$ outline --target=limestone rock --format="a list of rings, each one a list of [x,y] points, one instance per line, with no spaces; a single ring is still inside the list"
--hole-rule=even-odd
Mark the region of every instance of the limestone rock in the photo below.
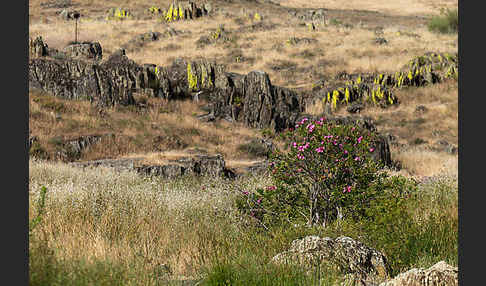
[[[380,284],[380,286],[449,286],[458,286],[458,268],[450,265],[443,261],[441,261],[427,269],[418,268],[414,268],[406,272],[400,274],[394,278],[386,282]]]
[[[346,273],[351,273],[354,277],[365,280],[373,280],[377,278],[386,279],[389,275],[390,271],[390,267],[384,255],[375,249],[369,247],[360,242],[348,237],[343,236],[333,239],[327,237],[321,238],[318,236],[307,236],[302,239],[298,239],[293,241],[289,250],[278,254],[273,257],[272,261],[279,264],[286,263],[292,263],[299,264],[307,268],[315,267],[320,262],[335,267],[339,270]]]

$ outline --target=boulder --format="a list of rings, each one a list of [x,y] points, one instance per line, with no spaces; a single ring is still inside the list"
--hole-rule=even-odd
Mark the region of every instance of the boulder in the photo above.
[[[441,261],[427,269],[419,268],[414,268],[406,272],[400,274],[394,278],[386,282],[379,284],[379,286],[448,286],[455,286],[459,285],[458,280],[458,267],[454,267],[450,265],[443,261]]]
[[[385,279],[389,277],[390,271],[390,267],[385,256],[377,250],[367,246],[360,242],[349,237],[341,236],[335,239],[327,237],[321,238],[318,236],[308,236],[293,241],[289,250],[278,254],[273,257],[272,262],[279,264],[298,264],[308,269],[311,269],[319,264],[326,264],[344,273],[351,273],[356,279],[367,280]]]
[[[72,43],[65,47],[63,51],[68,57],[80,59],[97,60],[102,60],[102,48],[99,42],[84,42],[82,43]]]

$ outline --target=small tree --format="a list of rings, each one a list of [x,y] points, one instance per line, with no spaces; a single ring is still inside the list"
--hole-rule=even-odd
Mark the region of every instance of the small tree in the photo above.
[[[289,144],[286,152],[278,150],[272,154],[271,171],[276,185],[257,190],[245,203],[250,206],[251,214],[266,224],[277,218],[293,222],[304,219],[308,225],[319,224],[325,226],[331,221],[349,216],[363,214],[367,204],[379,190],[380,181],[387,176],[379,169],[383,166],[369,155],[375,151],[376,134],[360,126],[343,125],[332,122],[326,122],[324,118],[311,122],[306,117],[296,125],[295,131],[291,129],[283,134]]]

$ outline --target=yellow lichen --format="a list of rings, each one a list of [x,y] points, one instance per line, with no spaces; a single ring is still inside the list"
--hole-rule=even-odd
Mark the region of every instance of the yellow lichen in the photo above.
[[[189,89],[193,91],[196,91],[197,89],[197,75],[193,73],[192,68],[190,63],[188,63],[187,66],[187,72]]]

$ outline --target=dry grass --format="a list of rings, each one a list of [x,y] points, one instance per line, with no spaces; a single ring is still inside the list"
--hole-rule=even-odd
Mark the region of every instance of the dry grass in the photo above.
[[[393,156],[394,160],[398,160],[402,165],[406,174],[416,177],[435,176],[445,174],[456,177],[458,176],[458,159],[457,155],[452,155],[426,150],[418,147],[395,153]]]
[[[31,202],[35,200],[42,185],[48,188],[47,212],[43,218],[43,222],[39,232],[44,234],[50,248],[59,250],[55,252],[56,259],[68,261],[84,260],[89,263],[95,261],[110,261],[114,264],[126,267],[144,267],[147,273],[152,273],[163,265],[169,266],[174,276],[195,276],[209,253],[216,252],[215,246],[209,244],[211,235],[223,238],[225,230],[217,226],[218,217],[223,216],[227,219],[233,212],[230,198],[236,194],[238,189],[262,187],[270,182],[263,178],[245,180],[231,183],[215,178],[207,178],[201,181],[194,178],[179,180],[144,179],[133,172],[116,172],[110,168],[80,169],[60,163],[50,163],[31,160],[29,166],[29,191]],[[28,213],[32,220],[34,213],[32,207]]]
[[[121,107],[106,109],[102,116],[88,102],[67,100],[30,92],[30,108],[29,129],[32,136],[37,136],[41,145],[49,152],[55,152],[57,147],[52,138],[73,139],[79,136],[110,133],[115,134],[115,138],[107,138],[89,148],[83,155],[81,159],[88,160],[126,156],[138,156],[143,153],[153,153],[156,149],[161,149],[156,152],[173,150],[183,153],[195,148],[202,149],[211,154],[219,153],[228,159],[245,159],[247,155],[237,150],[239,145],[261,136],[258,130],[253,130],[238,124],[221,121],[205,123],[198,120],[195,115],[205,114],[200,109],[204,102],[197,103],[190,101],[174,101],[168,102],[162,99],[152,98],[148,100],[148,107],[141,110],[129,107]],[[59,110],[60,119],[56,119],[51,113],[53,108]]]
[[[368,0],[364,1],[354,0],[349,1],[329,0],[310,0],[306,1],[298,0],[278,0],[277,2],[284,6],[299,8],[323,8],[332,9],[355,10],[355,9],[380,12],[395,15],[425,15],[436,14],[440,8],[453,7],[457,7],[457,1],[453,0],[440,1],[438,0],[416,0],[408,1],[404,0],[388,1],[372,1]]]

